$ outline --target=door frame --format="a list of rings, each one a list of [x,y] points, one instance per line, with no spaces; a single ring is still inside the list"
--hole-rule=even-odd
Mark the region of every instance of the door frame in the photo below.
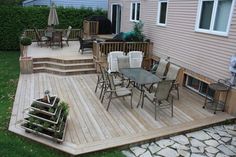
[[[122,9],[122,7],[121,3],[111,3],[111,11],[110,15],[111,19],[111,22],[113,22],[113,6],[115,5],[119,5],[120,7],[120,9]],[[120,21],[120,29],[121,27],[121,20]],[[121,19],[121,14],[120,13],[120,17]],[[118,32],[114,33],[117,34],[117,33]],[[121,10],[121,11],[122,11],[123,10]]]

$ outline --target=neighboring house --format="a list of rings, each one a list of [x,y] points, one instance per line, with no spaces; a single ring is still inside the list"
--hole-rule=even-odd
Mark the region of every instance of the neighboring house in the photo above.
[[[157,56],[165,58],[170,57],[171,61],[195,73],[194,77],[198,79],[198,74],[202,75],[201,79],[204,77],[215,80],[228,78],[231,76],[229,70],[229,63],[230,57],[236,53],[236,19],[235,0],[154,0],[109,0],[108,3],[109,4],[108,15],[113,24],[114,33],[130,31],[133,27],[133,23],[140,20],[144,21],[144,33],[154,44],[153,53]],[[195,79],[189,78],[189,84],[197,90],[199,90],[198,83]]]
[[[100,8],[106,10],[107,10],[108,4],[108,0],[26,0],[22,2],[23,6],[51,6],[49,5],[53,2],[57,5],[55,6],[71,7],[78,8],[83,7],[87,7],[95,9]]]

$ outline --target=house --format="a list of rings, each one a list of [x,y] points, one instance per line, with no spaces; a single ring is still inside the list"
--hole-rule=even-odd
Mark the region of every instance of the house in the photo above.
[[[50,6],[50,5],[53,1],[57,6],[70,7],[78,8],[83,7],[87,7],[95,9],[100,8],[107,10],[108,5],[108,1],[106,0],[26,0],[22,2],[23,6]]]
[[[236,13],[235,0],[162,0],[109,0],[108,3],[109,4],[108,15],[113,24],[113,33],[126,32],[132,29],[134,22],[141,20],[144,24],[144,34],[154,43],[153,52],[153,56],[156,56],[164,58],[170,57],[170,61],[186,69],[182,78],[183,84],[184,85],[197,92],[204,95],[206,91],[207,83],[221,79],[226,79],[231,77],[231,74],[229,70],[229,63],[230,59],[236,52]],[[228,98],[228,104],[233,104],[229,107],[236,109],[236,89],[233,87]]]

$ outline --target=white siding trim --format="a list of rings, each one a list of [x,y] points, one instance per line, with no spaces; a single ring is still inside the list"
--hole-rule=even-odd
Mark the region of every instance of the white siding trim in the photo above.
[[[233,12],[235,4],[235,0],[232,0],[231,8],[228,22],[226,30],[226,32],[216,31],[214,30],[215,18],[217,10],[218,2],[218,0],[199,0],[198,3],[197,15],[196,20],[195,27],[195,31],[198,32],[210,34],[216,35],[223,36],[227,37],[229,33],[231,23],[233,14]],[[213,7],[212,15],[211,20],[210,28],[209,30],[205,29],[203,29],[199,28],[201,15],[202,9],[202,3],[205,1],[212,1],[214,2]]]

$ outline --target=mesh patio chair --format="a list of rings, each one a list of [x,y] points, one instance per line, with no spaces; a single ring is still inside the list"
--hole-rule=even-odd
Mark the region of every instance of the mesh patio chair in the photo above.
[[[109,83],[109,88],[111,89],[106,91],[110,93],[108,99],[109,97],[108,105],[106,110],[108,111],[111,101],[111,99],[123,97],[123,98],[126,97],[130,96],[131,109],[132,107],[133,109],[132,104],[132,89],[131,89],[124,87],[119,87],[115,86],[114,81],[112,74],[108,74],[107,76]]]
[[[160,112],[161,109],[167,108],[171,108],[171,117],[173,117],[173,97],[174,96],[170,95],[170,90],[171,92],[172,86],[174,81],[172,80],[164,80],[160,82],[159,82],[157,87],[155,91],[155,93],[149,94],[151,93],[147,93],[143,96],[146,98],[152,103],[154,104],[155,108],[155,120],[157,119],[157,112]],[[159,116],[160,114],[160,113],[158,114]]]
[[[113,51],[109,53],[107,58],[108,66],[109,69],[107,70],[110,72],[117,72],[119,71],[118,67],[118,63],[117,58],[120,57],[124,56],[124,52],[122,51]]]
[[[58,31],[54,31],[56,32],[53,32],[51,43],[54,45],[58,45],[62,48],[63,47],[62,40],[62,32]]]
[[[165,78],[165,74],[167,69],[167,66],[169,62],[163,59],[160,59],[156,72],[156,75],[160,78],[162,79]]]
[[[45,43],[49,42],[49,38],[48,38],[44,36],[40,36],[39,31],[38,33],[38,29],[34,28],[35,36],[36,34],[36,39],[38,46],[41,46],[42,48],[43,44],[44,43]]]
[[[177,81],[177,77],[181,68],[180,67],[173,64],[170,64],[169,68],[168,69],[167,75],[166,76],[166,80],[174,80],[174,81],[173,85],[172,90],[176,90],[177,94],[178,101],[179,99],[179,82]]]
[[[126,55],[129,56],[130,63],[130,67],[133,68],[141,68],[143,59],[143,52],[139,51],[131,51]]]
[[[169,62],[163,59],[160,59],[160,60],[155,73],[160,79],[165,79],[165,75],[167,70],[167,65],[168,67]],[[147,88],[149,92],[152,92],[156,87],[157,89],[157,84],[152,84],[148,86],[145,87]]]
[[[68,46],[69,46],[69,42],[67,41],[69,41],[69,37],[71,32],[72,27],[70,26],[69,26],[66,32],[65,36],[62,37],[62,41],[65,41],[67,45]]]

